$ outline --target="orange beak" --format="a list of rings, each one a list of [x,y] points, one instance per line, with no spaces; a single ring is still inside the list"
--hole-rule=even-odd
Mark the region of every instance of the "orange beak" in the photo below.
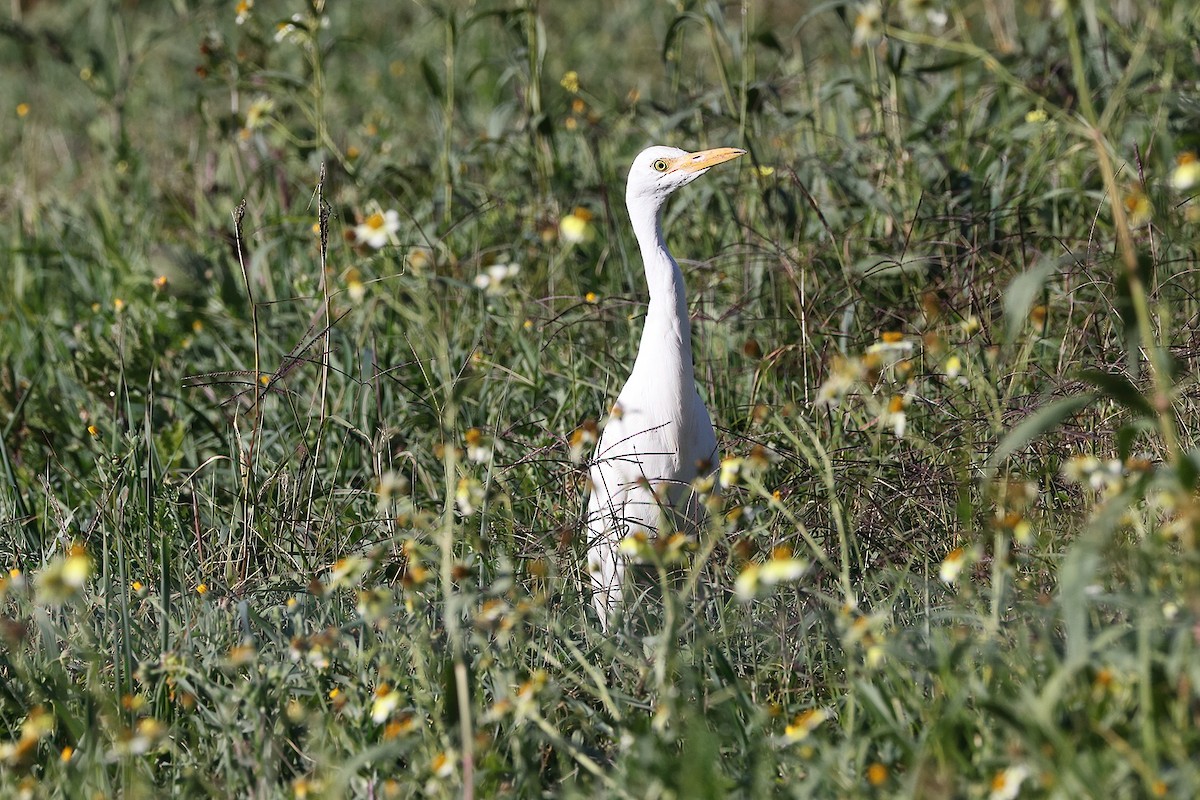
[[[744,155],[747,151],[737,148],[724,147],[690,153],[679,157],[672,162],[667,172],[679,171],[692,172],[699,172]]]

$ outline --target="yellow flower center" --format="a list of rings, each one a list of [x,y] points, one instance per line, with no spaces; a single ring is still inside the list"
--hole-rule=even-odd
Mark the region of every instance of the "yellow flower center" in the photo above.
[[[379,230],[383,228],[385,223],[384,217],[382,213],[376,212],[366,219],[365,225],[374,230]]]

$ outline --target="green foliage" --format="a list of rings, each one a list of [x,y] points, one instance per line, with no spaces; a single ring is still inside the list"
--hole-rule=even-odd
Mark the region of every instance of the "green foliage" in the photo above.
[[[11,158],[0,196],[0,562],[0,796],[405,797],[409,796],[752,797],[1191,797],[1200,792],[1198,474],[1196,203],[1200,12],[1183,2],[953,0],[888,4],[551,3],[80,2],[18,3],[0,29],[0,143]],[[646,543],[643,555],[657,582],[611,636],[602,635],[583,588],[581,528],[587,447],[634,359],[645,299],[640,265],[621,201],[626,164],[652,142],[747,148],[751,156],[690,186],[667,210],[666,230],[690,285],[698,377],[726,454],[707,532],[697,540]]]

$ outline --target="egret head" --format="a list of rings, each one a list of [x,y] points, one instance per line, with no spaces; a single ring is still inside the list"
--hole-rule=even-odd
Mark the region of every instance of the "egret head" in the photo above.
[[[644,150],[635,158],[628,177],[626,197],[630,206],[647,204],[655,208],[659,207],[672,192],[701,176],[712,167],[743,155],[746,151],[735,148],[719,148],[689,153],[678,148],[663,146],[653,146]]]

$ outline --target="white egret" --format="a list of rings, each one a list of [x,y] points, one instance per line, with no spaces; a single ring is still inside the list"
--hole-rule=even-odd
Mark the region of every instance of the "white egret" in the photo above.
[[[640,533],[653,537],[667,518],[667,530],[695,531],[703,519],[703,506],[692,490],[693,479],[712,470],[717,461],[716,438],[709,414],[695,387],[688,311],[682,272],[665,244],[662,228],[662,210],[668,195],[704,174],[712,167],[743,155],[744,149],[720,148],[691,153],[673,147],[653,146],[636,156],[627,180],[626,203],[643,261],[650,298],[636,360],[601,436],[590,471],[591,490],[588,507],[588,569],[593,583],[593,601],[604,629],[621,598],[625,564],[617,546],[625,537]]]

